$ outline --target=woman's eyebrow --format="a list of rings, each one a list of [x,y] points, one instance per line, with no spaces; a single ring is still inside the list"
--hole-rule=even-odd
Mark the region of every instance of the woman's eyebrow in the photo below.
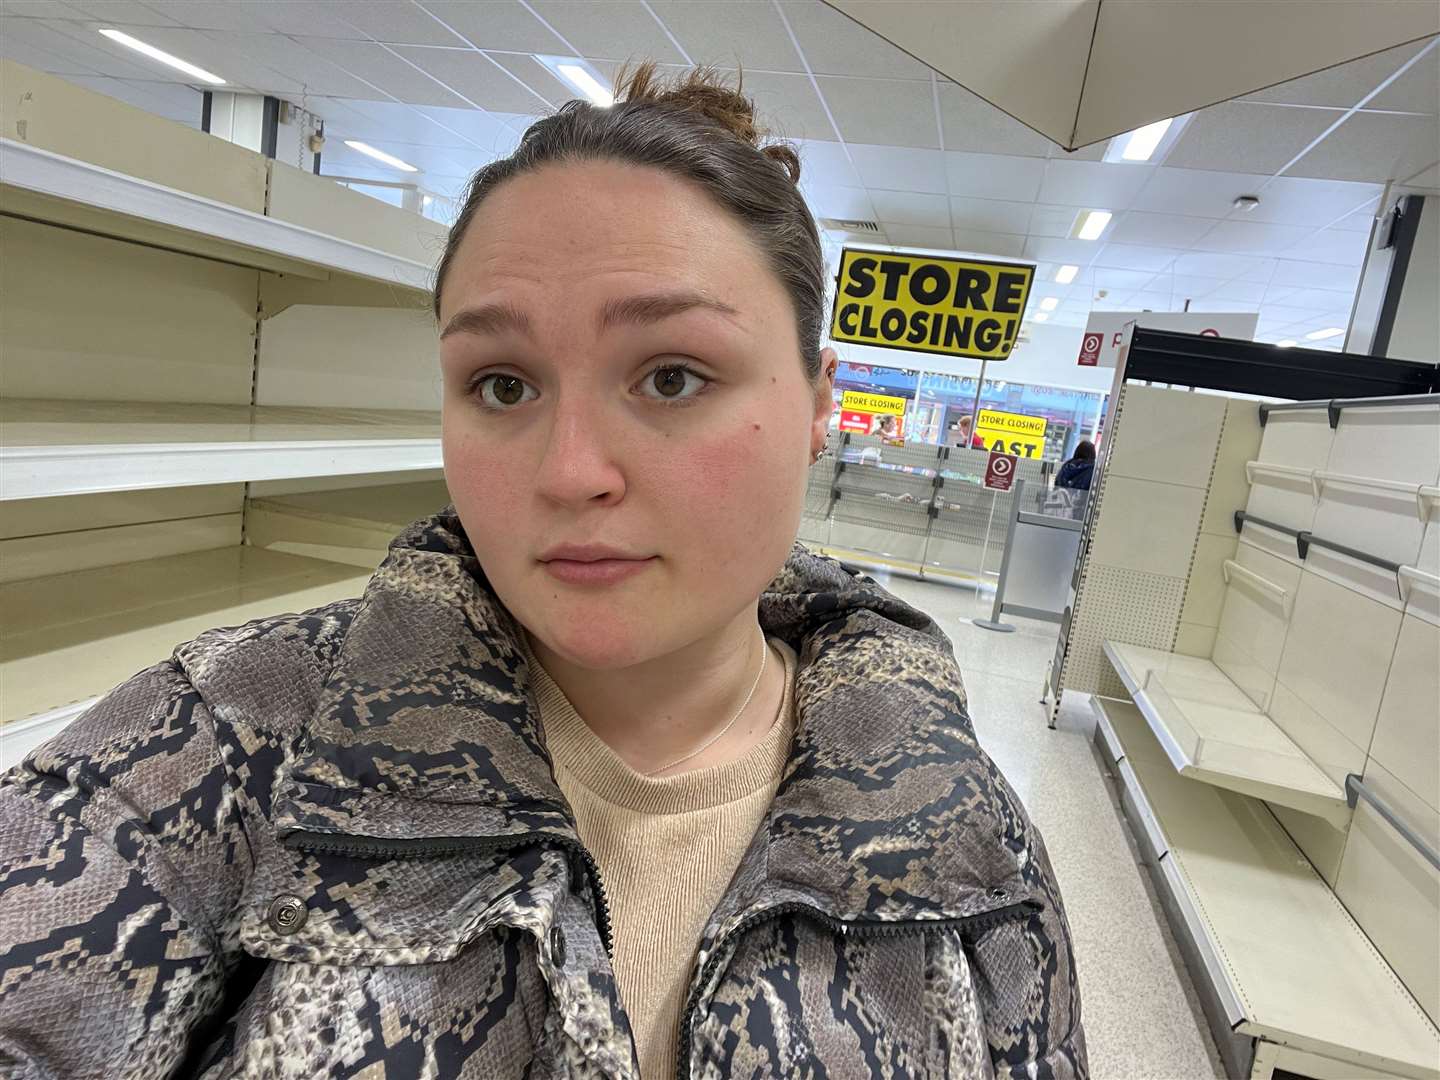
[[[531,327],[528,317],[512,305],[505,303],[492,303],[461,310],[446,324],[440,335],[441,340],[454,333],[481,334],[498,334],[509,332],[531,337]]]
[[[731,317],[738,315],[737,310],[724,303],[696,292],[680,291],[654,294],[645,294],[608,301],[601,310],[598,323],[601,330],[621,324],[651,324],[692,309],[703,308]]]

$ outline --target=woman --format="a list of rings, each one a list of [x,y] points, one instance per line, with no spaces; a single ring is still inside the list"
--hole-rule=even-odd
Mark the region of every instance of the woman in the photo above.
[[[1096,448],[1091,440],[1081,440],[1077,445],[1074,455],[1061,466],[1056,476],[1055,487],[1089,491],[1096,457]]]
[[[663,89],[643,68],[610,111],[575,102],[528,130],[516,153],[476,174],[438,270],[445,473],[454,504],[398,534],[361,599],[208,632],[124,684],[4,778],[0,806],[0,1057],[25,1075],[277,1077],[1084,1076],[1085,1054],[1068,929],[1043,846],[1014,794],[975,743],[950,645],[932,620],[834,563],[793,547],[810,464],[822,452],[837,358],[820,347],[824,270],[815,228],[795,185],[799,162],[787,147],[758,148],[749,103],[705,74]]]

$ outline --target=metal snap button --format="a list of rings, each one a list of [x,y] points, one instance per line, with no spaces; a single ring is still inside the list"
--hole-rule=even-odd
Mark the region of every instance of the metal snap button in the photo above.
[[[552,925],[550,932],[550,941],[553,965],[557,968],[564,967],[566,960],[566,939],[562,928],[558,925]]]
[[[303,900],[297,896],[288,894],[281,894],[272,901],[267,913],[267,922],[271,929],[280,934],[291,934],[302,928],[308,917],[308,911]]]
[[[989,897],[997,900],[1006,898],[1008,895],[1007,889],[1000,887],[993,887],[988,890]]]

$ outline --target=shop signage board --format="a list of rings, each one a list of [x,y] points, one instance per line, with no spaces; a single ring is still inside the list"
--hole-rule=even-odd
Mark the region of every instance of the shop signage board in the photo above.
[[[1000,491],[1009,491],[1013,483],[1016,465],[1018,459],[1014,456],[992,450],[988,456],[984,487]]]
[[[905,414],[908,402],[907,398],[850,390],[844,390],[840,408],[846,411],[885,414],[900,416]]]
[[[833,340],[916,352],[999,361],[1007,359],[1014,347],[1036,267],[1032,265],[913,253],[894,253],[847,248],[842,251],[830,331]]]
[[[1042,457],[1045,443],[1045,434],[1048,423],[1047,418],[982,409],[979,414],[979,420],[974,429],[984,448],[993,452],[1038,459]]]
[[[1092,312],[1088,320],[1076,365],[1115,369],[1125,328],[1130,322],[1146,328],[1192,333],[1204,336],[1249,340],[1253,339],[1258,320],[1258,313],[1132,312]]]

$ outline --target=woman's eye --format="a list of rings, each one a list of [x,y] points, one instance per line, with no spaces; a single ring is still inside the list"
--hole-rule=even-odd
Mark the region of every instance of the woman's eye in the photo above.
[[[687,368],[679,365],[670,365],[656,369],[642,380],[641,390],[644,395],[654,398],[673,400],[693,397],[704,389],[708,383],[706,379]]]
[[[482,403],[491,409],[502,410],[511,408],[534,399],[537,395],[534,389],[518,377],[504,374],[493,374],[482,377],[479,381],[478,386]]]

